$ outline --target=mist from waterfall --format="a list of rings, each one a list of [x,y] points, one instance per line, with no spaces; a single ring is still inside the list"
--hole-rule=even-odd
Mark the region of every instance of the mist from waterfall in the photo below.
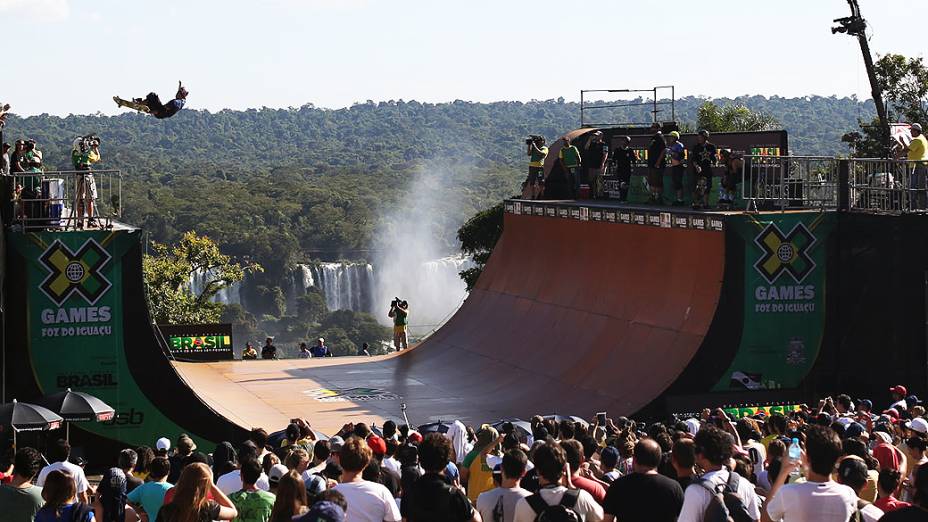
[[[409,180],[406,196],[381,216],[375,238],[375,317],[385,324],[391,324],[387,314],[391,299],[398,297],[410,303],[410,332],[414,335],[427,334],[448,319],[461,304],[466,296],[465,285],[457,274],[468,261],[459,256],[449,257],[449,253],[457,251],[453,236],[449,236],[449,230],[456,230],[456,224],[449,222],[450,216],[458,216],[463,201],[459,191],[449,189],[448,181],[454,175],[439,167],[421,167]]]

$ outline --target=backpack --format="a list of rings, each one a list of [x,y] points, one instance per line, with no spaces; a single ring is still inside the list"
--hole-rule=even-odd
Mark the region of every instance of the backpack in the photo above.
[[[574,509],[580,494],[580,490],[575,490],[568,489],[563,495],[561,500],[558,504],[552,505],[548,505],[541,497],[538,492],[526,498],[527,502],[536,514],[535,522],[582,522],[582,518]]]
[[[705,511],[703,522],[752,522],[753,520],[748,511],[743,500],[738,493],[740,478],[737,473],[730,471],[727,483],[714,485],[707,480],[701,480],[696,483],[710,491],[711,495],[711,500]]]
[[[864,508],[871,503],[861,499],[858,499],[855,511],[851,515],[848,522],[864,522],[865,520],[862,511],[863,507]]]

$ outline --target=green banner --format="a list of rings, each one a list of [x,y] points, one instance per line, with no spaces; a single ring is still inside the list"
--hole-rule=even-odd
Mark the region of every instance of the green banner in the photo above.
[[[730,418],[737,419],[745,417],[750,417],[762,412],[768,417],[773,413],[785,414],[801,410],[800,405],[773,405],[749,406],[722,408]]]
[[[834,224],[834,214],[793,213],[735,217],[728,221],[728,231],[742,236],[745,245],[744,308],[743,330],[739,348],[732,363],[714,389],[718,391],[729,390],[755,390],[797,387],[809,372],[817,359],[824,332],[826,292],[826,243]]]
[[[117,414],[110,422],[81,422],[79,428],[132,445],[152,445],[159,436],[175,437],[184,430],[166,417],[149,401],[131,375],[125,355],[132,345],[127,343],[126,336],[152,336],[154,331],[123,332],[123,255],[140,240],[135,231],[88,231],[62,233],[46,232],[10,234],[11,246],[25,260],[27,279],[27,344],[36,382],[45,395],[69,389],[91,393],[115,408]],[[195,437],[200,445],[207,441]]]

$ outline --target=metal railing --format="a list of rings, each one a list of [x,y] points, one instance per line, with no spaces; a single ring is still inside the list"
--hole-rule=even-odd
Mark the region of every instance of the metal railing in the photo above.
[[[884,212],[924,212],[928,207],[926,199],[926,174],[928,170],[925,162],[901,160],[869,159],[848,159],[849,205],[850,209]]]
[[[757,156],[749,155],[744,157],[743,176],[741,187],[741,197],[746,202],[748,210],[775,209],[820,209],[824,210],[837,209],[839,200],[839,159],[832,157],[806,156]]]
[[[3,177],[4,213],[10,215],[13,226],[28,230],[53,229],[110,228],[114,220],[122,216],[121,170],[75,170],[70,171],[22,172]]]

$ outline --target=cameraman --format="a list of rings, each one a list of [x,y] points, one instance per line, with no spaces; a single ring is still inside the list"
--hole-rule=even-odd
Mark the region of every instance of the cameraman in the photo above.
[[[87,209],[87,227],[93,227],[97,225],[94,216],[94,201],[97,197],[97,190],[94,177],[90,172],[92,164],[99,162],[101,158],[99,150],[100,140],[94,136],[83,136],[75,139],[73,143],[71,157],[74,168],[79,171],[76,175],[76,193],[75,228],[83,228],[84,209]]]
[[[26,219],[41,217],[41,204],[38,200],[41,183],[40,175],[43,170],[43,154],[37,147],[35,140],[29,139],[24,142],[24,151],[21,157],[21,166],[27,174],[23,179],[21,197]]]
[[[407,327],[408,325],[408,303],[395,298],[392,302],[388,315],[394,322],[394,346],[397,352],[408,347]]]
[[[539,199],[542,195],[544,188],[544,163],[548,153],[548,148],[545,144],[545,138],[541,136],[532,136],[526,140],[527,150],[527,154],[530,160],[529,162],[528,177],[522,189],[528,188],[528,199]],[[523,197],[527,195],[523,189]]]

